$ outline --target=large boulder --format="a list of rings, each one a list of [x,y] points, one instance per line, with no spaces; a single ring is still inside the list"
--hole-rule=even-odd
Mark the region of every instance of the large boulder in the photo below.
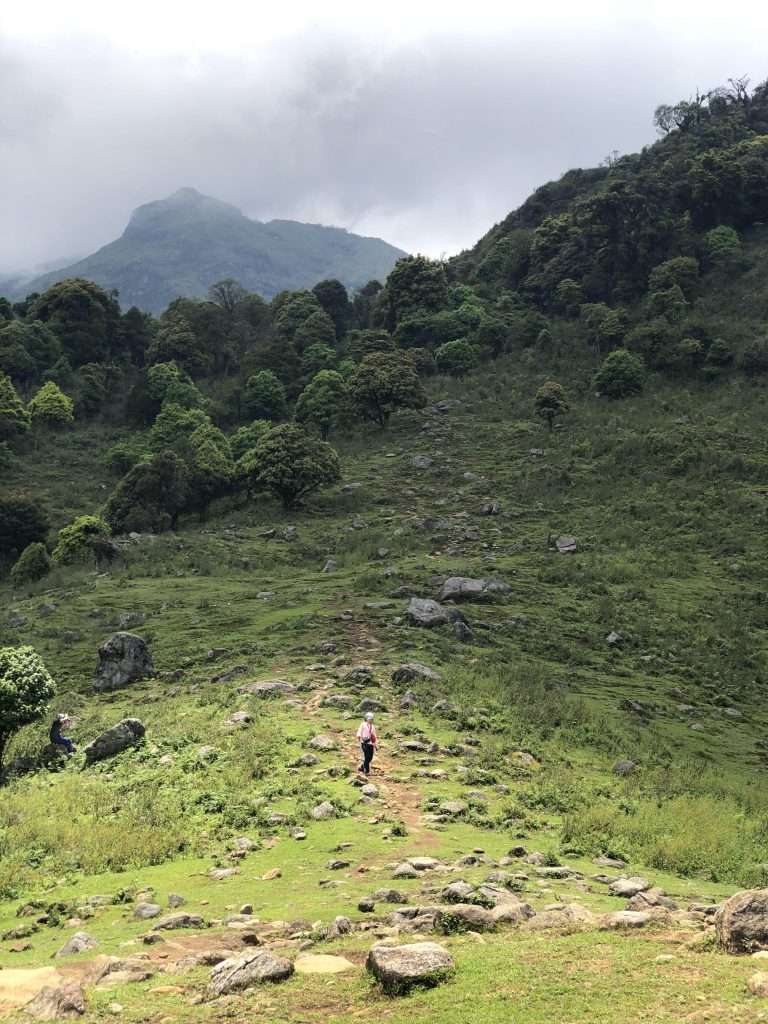
[[[609,890],[612,895],[631,898],[642,892],[652,888],[651,882],[640,876],[633,876],[631,877],[621,877],[613,881],[609,886]]]
[[[367,970],[378,980],[387,995],[402,995],[417,987],[432,987],[446,980],[454,972],[454,961],[446,949],[437,943],[422,942],[408,945],[393,946],[377,945],[370,950],[366,963]]]
[[[420,681],[429,681],[438,682],[442,680],[442,674],[431,668],[418,662],[408,662],[400,665],[392,672],[392,682],[396,684],[405,684]]]
[[[768,888],[758,890],[748,890],[737,893],[724,902],[715,916],[715,922],[718,945],[723,949],[732,953],[751,953],[768,948]]]
[[[406,610],[405,617],[413,625],[430,628],[448,624],[457,621],[465,622],[463,614],[457,609],[446,607],[431,599],[425,598],[412,597]]]
[[[81,1017],[85,1012],[86,1008],[84,992],[80,984],[74,981],[64,981],[59,986],[44,987],[24,1008],[24,1012],[35,1019],[47,1021]]]
[[[98,648],[98,663],[92,688],[98,692],[111,691],[135,681],[154,675],[154,664],[146,642],[139,636],[126,632],[117,632]]]
[[[127,718],[112,727],[98,737],[85,747],[84,751],[87,765],[112,756],[140,742],[145,734],[145,727],[139,719]]]
[[[209,989],[212,995],[218,996],[240,991],[257,984],[284,981],[294,973],[294,967],[290,960],[276,955],[265,949],[260,948],[248,952],[240,956],[227,959],[216,965],[211,972]]]
[[[451,600],[456,601],[484,601],[492,599],[495,595],[507,593],[512,589],[509,585],[501,581],[490,579],[455,576],[449,578],[444,582],[439,597],[441,601]]]

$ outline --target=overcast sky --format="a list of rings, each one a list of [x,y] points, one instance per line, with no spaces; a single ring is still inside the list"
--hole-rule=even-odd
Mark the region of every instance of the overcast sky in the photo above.
[[[51,260],[84,255],[121,234],[132,208],[188,185],[230,202],[255,218],[283,217],[337,225],[435,256],[469,246],[538,185],[574,166],[596,165],[609,151],[631,152],[654,139],[653,108],[746,74],[756,83],[768,77],[768,4],[748,0],[737,7],[680,0],[606,3],[599,0],[460,4],[390,0],[375,9],[362,2],[278,0],[271,5],[231,0],[138,0],[120,5],[104,0],[3,0],[0,8],[0,272],[25,268]]]

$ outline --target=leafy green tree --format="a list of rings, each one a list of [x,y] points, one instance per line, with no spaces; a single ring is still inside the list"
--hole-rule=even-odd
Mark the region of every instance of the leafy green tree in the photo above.
[[[608,354],[602,364],[595,377],[595,386],[599,394],[611,398],[621,398],[640,393],[643,389],[645,377],[645,368],[641,358],[628,350],[619,348]]]
[[[40,542],[35,542],[30,544],[24,549],[16,562],[11,569],[11,581],[16,588],[28,583],[35,582],[43,578],[50,572],[51,562],[46,546]]]
[[[6,559],[10,556],[17,556],[31,543],[45,541],[49,528],[48,516],[38,501],[24,494],[0,494],[0,560]]]
[[[317,428],[323,440],[327,439],[331,431],[349,416],[349,397],[347,385],[344,379],[339,373],[329,370],[323,370],[315,376],[300,395],[296,404],[295,415],[296,421],[303,424],[309,424]]]
[[[704,238],[704,249],[707,263],[711,266],[725,267],[737,261],[742,253],[742,245],[738,232],[732,227],[725,225],[720,225],[707,232]]]
[[[190,505],[204,514],[210,502],[228,492],[234,480],[235,467],[228,439],[220,429],[210,423],[202,425],[196,429],[189,439],[190,454],[188,460]]]
[[[59,387],[53,382],[48,382],[42,386],[30,401],[28,408],[33,426],[41,426],[49,428],[65,425],[74,421],[74,404],[72,399],[63,393]]]
[[[14,378],[20,380],[31,380],[38,376],[45,370],[53,366],[62,354],[61,343],[53,331],[46,325],[39,321],[30,323],[14,320],[3,325],[0,320],[0,368]]]
[[[84,515],[74,519],[73,522],[62,528],[59,532],[57,543],[52,554],[52,561],[58,565],[68,565],[87,561],[95,552],[96,547],[109,539],[110,529],[106,522],[99,516]]]
[[[154,399],[162,405],[166,403],[173,404],[186,409],[204,408],[206,404],[205,398],[186,372],[181,369],[176,362],[171,361],[166,363],[158,363],[150,367],[147,372],[147,393]]]
[[[310,379],[323,370],[330,370],[336,365],[338,358],[336,351],[328,345],[322,344],[313,344],[304,351],[301,362],[302,373],[305,377]]]
[[[625,332],[626,314],[624,310],[620,308],[613,309],[604,303],[588,303],[580,306],[580,318],[586,329],[589,339],[598,354],[618,345],[622,341]]]
[[[119,330],[120,335],[122,352],[127,355],[132,363],[137,366],[143,366],[146,359],[146,354],[152,342],[157,326],[152,316],[133,306],[126,311],[121,318]]]
[[[287,402],[285,388],[274,372],[267,370],[263,370],[248,378],[243,397],[243,408],[246,414],[253,419],[268,419],[274,421],[284,419],[287,413]]]
[[[715,338],[710,345],[707,351],[705,361],[706,366],[711,374],[716,374],[725,369],[733,364],[735,357],[734,351],[729,343],[724,338]]]
[[[44,716],[56,691],[55,683],[40,657],[31,646],[0,648],[0,769],[9,742],[15,733],[24,726],[34,723]]]
[[[414,368],[420,377],[426,377],[434,375],[437,369],[433,353],[428,349],[418,347],[409,349],[403,354]],[[352,373],[354,370],[354,364],[352,364]]]
[[[181,368],[193,377],[205,375],[211,368],[211,358],[210,353],[185,319],[178,315],[175,315],[163,320],[147,352],[147,364],[174,362]]]
[[[292,342],[299,327],[313,314],[323,312],[322,307],[314,294],[310,291],[297,291],[292,293],[288,293],[288,297],[279,305],[273,313],[273,324],[279,336]],[[274,300],[272,305],[279,300],[279,296]]]
[[[172,403],[167,403],[162,408],[155,420],[149,433],[149,449],[157,453],[171,449],[183,457],[187,452],[190,437],[198,427],[209,424],[211,420],[204,411],[196,408],[186,409]]]
[[[356,291],[352,299],[351,306],[352,315],[350,322],[360,329],[366,329],[373,326],[373,317],[375,308],[383,291],[383,285],[375,279],[368,282],[361,288]]]
[[[333,321],[329,315],[322,310],[318,310],[307,317],[297,328],[293,336],[293,340],[298,352],[302,354],[309,346],[320,345],[331,347],[335,344],[336,334]]]
[[[568,318],[578,316],[581,305],[585,303],[582,285],[577,281],[571,278],[564,278],[557,286],[555,290],[555,308]]]
[[[465,339],[458,339],[444,343],[435,351],[435,360],[438,372],[462,378],[479,364],[479,355],[477,349]]]
[[[555,418],[563,415],[569,411],[569,406],[564,388],[557,382],[551,380],[544,383],[538,390],[535,396],[534,407],[536,414],[547,421],[549,430],[552,431]]]
[[[28,315],[29,320],[40,320],[47,324],[60,340],[64,353],[74,367],[91,362],[104,362],[119,354],[120,340],[120,309],[115,296],[94,283],[81,278],[74,278],[61,281],[53,285],[31,303]]]
[[[443,264],[438,261],[433,261],[423,256],[408,256],[399,260],[388,277],[386,287],[388,307],[388,328],[393,329],[406,317],[418,312],[434,313],[446,308],[448,304],[448,286]]]
[[[684,320],[688,312],[689,305],[682,290],[678,284],[673,284],[669,289],[649,292],[646,301],[646,308],[648,316],[655,318],[662,317],[672,324],[677,324]]]
[[[488,353],[491,357],[496,358],[505,350],[509,337],[509,327],[501,317],[495,314],[483,313],[481,320],[472,337],[473,344]]]
[[[649,292],[665,291],[677,286],[681,289],[684,298],[689,301],[694,294],[699,280],[699,263],[694,257],[675,257],[656,266],[649,274],[648,287]]]
[[[10,440],[28,431],[31,424],[30,415],[19,396],[10,379],[5,373],[0,372],[0,440]]]
[[[403,354],[394,353],[376,353],[366,356],[348,381],[352,402],[361,418],[375,422],[385,429],[392,414],[399,409],[419,409],[426,405],[426,394],[412,363]]]
[[[251,449],[255,447],[260,439],[272,428],[273,424],[267,420],[256,420],[251,423],[240,427],[230,438],[230,448],[233,459],[237,462]]]
[[[329,444],[306,433],[300,426],[293,424],[284,424],[274,428],[261,438],[255,447],[244,456],[241,464],[242,472],[250,491],[265,489],[271,490],[281,501],[286,510],[294,508],[308,495],[322,487],[329,486],[339,481],[341,477],[341,468],[338,454]]]
[[[348,357],[359,362],[363,360],[366,356],[374,353],[389,352],[395,352],[395,342],[386,330],[380,329],[350,330],[346,337],[346,352]]]
[[[109,472],[117,476],[123,476],[131,469],[146,458],[149,454],[143,441],[137,435],[112,445],[103,456],[103,463]]]
[[[175,452],[166,450],[135,466],[119,483],[105,505],[104,518],[113,534],[141,531],[163,532],[176,526],[179,515],[187,504],[189,497],[189,475],[185,464]]]
[[[13,307],[8,299],[4,297],[0,297],[0,323],[13,321],[14,317]]]
[[[348,326],[350,311],[349,297],[346,289],[342,283],[335,279],[327,279],[320,282],[313,287],[312,291],[325,312],[331,319],[334,325],[336,338],[340,339],[344,334]]]

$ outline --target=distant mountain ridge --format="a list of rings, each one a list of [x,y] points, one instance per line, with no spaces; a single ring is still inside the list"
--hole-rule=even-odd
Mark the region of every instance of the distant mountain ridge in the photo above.
[[[122,236],[80,261],[23,282],[23,292],[41,291],[67,277],[84,277],[108,289],[117,289],[123,309],[134,305],[148,312],[161,312],[176,296],[203,297],[211,284],[224,278],[234,278],[249,290],[270,298],[282,290],[310,287],[325,278],[337,278],[352,290],[374,278],[384,279],[404,252],[380,239],[355,235],[344,229],[288,220],[256,221],[247,217],[236,207],[187,187],[166,198],[142,205],[134,211]]]

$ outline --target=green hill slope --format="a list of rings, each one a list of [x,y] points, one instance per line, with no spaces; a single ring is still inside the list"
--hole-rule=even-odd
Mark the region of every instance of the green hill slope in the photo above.
[[[147,204],[135,210],[122,236],[81,261],[25,283],[24,292],[43,291],[53,283],[71,277],[82,277],[119,292],[124,307],[135,306],[150,312],[159,312],[178,296],[204,297],[212,283],[227,278],[234,278],[250,291],[269,298],[283,290],[310,287],[323,278],[338,278],[349,288],[359,288],[372,279],[384,279],[403,252],[379,239],[361,237],[337,228],[280,220],[263,223],[246,218],[237,208],[185,187],[166,199]]]

